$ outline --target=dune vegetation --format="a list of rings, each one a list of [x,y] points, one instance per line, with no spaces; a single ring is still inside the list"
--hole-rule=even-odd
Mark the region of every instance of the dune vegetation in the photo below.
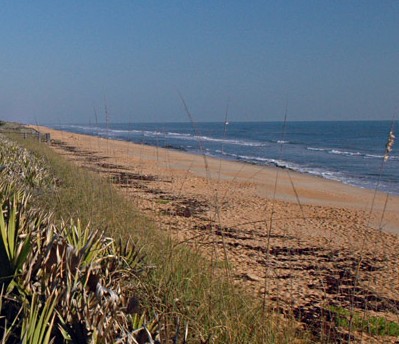
[[[68,162],[35,139],[24,139],[19,135],[14,135],[11,140],[1,135],[0,156],[0,196],[2,211],[0,218],[1,235],[0,240],[0,337],[3,343],[251,343],[291,343],[305,340],[305,334],[297,330],[295,323],[273,314],[260,303],[210,268],[207,260],[183,246],[176,246],[168,235],[158,230],[153,223],[142,215],[106,180]]]

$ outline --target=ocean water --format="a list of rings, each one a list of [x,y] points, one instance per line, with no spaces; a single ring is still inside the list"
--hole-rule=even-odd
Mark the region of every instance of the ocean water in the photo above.
[[[192,123],[137,123],[85,125],[52,125],[53,128],[68,131],[128,141],[155,146],[181,150],[197,154],[203,154],[219,158],[267,166],[275,166],[313,175],[368,189],[375,189],[399,195],[399,146],[395,145],[388,161],[383,164],[386,143],[392,123],[388,121],[344,121],[322,122],[237,122],[223,123],[196,123],[193,127]]]

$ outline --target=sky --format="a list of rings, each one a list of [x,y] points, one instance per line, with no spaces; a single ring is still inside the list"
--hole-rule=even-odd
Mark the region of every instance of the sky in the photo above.
[[[111,123],[133,122],[188,122],[182,101],[184,99],[195,121],[223,121],[227,111],[229,121],[282,121],[286,112],[288,120],[376,120],[398,118],[399,107],[399,0],[340,0],[230,1],[206,0],[199,1],[69,0],[1,0],[0,12],[0,119],[36,124],[89,123],[105,121],[105,106]]]

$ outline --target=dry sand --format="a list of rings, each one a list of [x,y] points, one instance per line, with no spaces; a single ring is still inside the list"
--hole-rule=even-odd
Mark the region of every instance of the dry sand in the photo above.
[[[162,230],[169,231],[177,241],[199,250],[213,261],[227,259],[233,279],[266,300],[271,305],[284,312],[289,311],[306,323],[320,331],[320,321],[328,306],[352,307],[359,312],[365,310],[398,322],[399,311],[399,215],[399,197],[353,187],[344,184],[286,170],[219,160],[175,151],[36,127],[42,132],[51,133],[52,148],[81,165],[110,177],[137,207],[156,220]]]

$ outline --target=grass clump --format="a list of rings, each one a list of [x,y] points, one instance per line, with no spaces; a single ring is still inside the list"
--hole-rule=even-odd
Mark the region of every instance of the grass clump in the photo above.
[[[108,238],[119,239],[123,242],[131,240],[136,248],[139,247],[143,256],[142,269],[138,275],[132,275],[131,286],[125,285],[120,288],[132,288],[142,311],[151,319],[157,319],[159,336],[163,343],[173,342],[178,343],[190,342],[201,343],[291,343],[298,339],[295,327],[289,320],[283,320],[268,312],[264,313],[261,306],[254,297],[250,297],[210,269],[210,263],[183,245],[176,246],[170,237],[157,229],[155,224],[144,217],[107,181],[94,174],[72,165],[45,145],[32,140],[19,140],[31,151],[45,161],[56,181],[57,186],[56,190],[40,193],[35,198],[35,204],[53,214],[57,226],[62,226],[66,219],[79,218],[81,228],[91,227],[104,229]],[[141,315],[137,315],[130,323],[140,324]]]
[[[339,307],[331,306],[327,309],[334,315],[334,320],[337,326],[347,329],[351,328],[353,331],[357,331],[379,336],[399,336],[399,324],[393,321],[389,321],[383,317],[371,316],[366,316],[362,313],[358,312],[351,312],[345,308]]]
[[[15,155],[22,152],[11,143],[0,136],[2,157],[0,161],[5,167],[0,173],[0,328],[1,343],[124,343],[157,342],[158,330],[158,322],[154,319],[148,323],[145,315],[138,306],[137,291],[139,283],[138,275],[145,270],[140,252],[131,241],[118,242],[106,236],[100,231],[71,220],[67,223],[54,221],[46,209],[36,206],[35,201],[44,193],[54,192],[51,183],[50,173],[44,173],[42,162],[27,151],[22,151],[29,159],[32,179],[23,174],[26,159],[16,159]],[[40,186],[42,192],[33,196]],[[49,184],[44,187],[45,179]],[[32,185],[32,180],[38,181]]]
[[[172,200],[165,199],[161,199],[156,201],[160,204],[161,204],[165,205],[170,203],[171,201]]]

